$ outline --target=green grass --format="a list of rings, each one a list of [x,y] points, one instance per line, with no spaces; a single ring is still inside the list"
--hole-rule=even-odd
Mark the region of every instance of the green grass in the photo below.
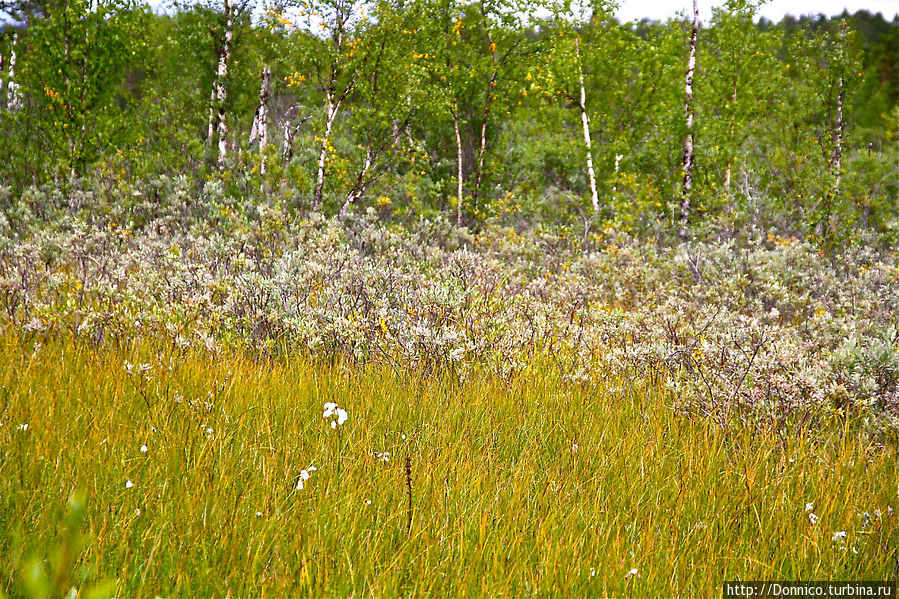
[[[36,349],[6,335],[0,345],[0,596],[63,595],[75,587],[83,598],[93,590],[120,597],[187,596],[275,597],[518,596],[596,596],[719,595],[725,579],[895,579],[898,543],[895,447],[876,446],[858,427],[834,425],[815,434],[794,429],[782,436],[744,426],[722,428],[706,419],[685,417],[666,394],[641,381],[615,380],[591,389],[564,384],[552,369],[537,363],[510,384],[476,374],[462,385],[446,376],[403,377],[386,368],[325,366],[302,359],[255,359],[239,354],[210,355],[149,348],[102,350],[56,340]],[[321,416],[325,401],[336,401],[349,412],[349,421],[335,432]],[[125,361],[152,364],[149,383],[124,371]],[[407,456],[411,464],[411,525],[404,467]],[[299,472],[317,465],[302,491],[296,489]],[[846,530],[845,549],[831,537]],[[373,453],[390,451],[390,461],[379,461]],[[810,523],[807,502],[819,521]]]

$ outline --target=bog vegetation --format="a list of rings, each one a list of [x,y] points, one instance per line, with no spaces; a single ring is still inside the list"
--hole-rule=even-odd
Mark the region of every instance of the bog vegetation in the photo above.
[[[695,18],[619,23],[612,4],[416,1],[174,4],[163,14],[124,0],[0,2],[0,290],[0,596],[638,596],[719,594],[722,580],[896,579],[899,556],[896,454],[899,431],[899,107],[899,22],[861,11],[835,18],[757,19],[757,3],[730,0],[705,24]]]

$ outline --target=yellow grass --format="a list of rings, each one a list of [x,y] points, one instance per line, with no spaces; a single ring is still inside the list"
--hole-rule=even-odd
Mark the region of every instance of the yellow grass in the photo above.
[[[589,388],[564,384],[552,368],[537,361],[513,381],[505,382],[477,373],[463,384],[446,374],[399,375],[388,368],[317,364],[301,358],[260,359],[240,354],[180,353],[169,348],[103,349],[52,340],[39,348],[8,335],[0,343],[0,596],[66,595],[72,589],[81,596],[384,597],[407,596],[455,597],[720,595],[724,579],[895,579],[897,558],[896,447],[879,445],[851,424],[837,419],[817,431],[790,429],[781,434],[743,425],[721,426],[674,410],[675,398],[641,380],[617,379]],[[322,416],[325,401],[346,409],[350,419],[335,431]],[[411,515],[404,466],[407,457],[411,466]],[[300,471],[318,467],[297,491]],[[139,374],[141,363],[151,367],[146,378]],[[845,530],[845,542],[831,539]]]

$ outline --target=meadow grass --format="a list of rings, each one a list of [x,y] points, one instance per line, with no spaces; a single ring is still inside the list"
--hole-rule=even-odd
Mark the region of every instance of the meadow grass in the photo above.
[[[474,373],[464,383],[449,374],[399,374],[386,367],[325,364],[297,356],[272,359],[233,353],[185,352],[168,347],[100,348],[59,340],[37,345],[6,334],[0,342],[0,593],[13,597],[76,594],[82,597],[224,596],[241,597],[720,596],[722,580],[895,579],[899,549],[896,450],[836,416],[813,430],[794,427],[777,432],[737,423],[723,425],[676,410],[674,397],[649,381],[610,376],[592,387],[565,384],[551,366],[537,359],[512,382]],[[331,401],[348,410],[348,422],[332,430],[322,404]],[[302,469],[311,474],[298,489]]]

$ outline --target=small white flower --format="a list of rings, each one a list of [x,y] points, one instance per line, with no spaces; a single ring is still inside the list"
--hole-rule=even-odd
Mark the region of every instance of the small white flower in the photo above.
[[[390,458],[388,457],[390,456],[389,452],[384,451],[386,452],[376,452],[375,455],[378,461],[385,462],[389,462]]]
[[[814,504],[810,502],[811,503],[807,503],[805,507],[805,511],[808,512],[812,511],[814,508]]]
[[[590,571],[590,576],[595,578],[596,572],[595,568],[591,568]]]
[[[19,425],[18,429],[24,432],[25,431],[27,431],[29,426],[27,423],[24,423]]]
[[[337,422],[332,420],[330,423],[330,425],[332,429],[336,429],[337,427]]]
[[[366,500],[366,505],[371,505],[372,503],[373,502],[369,499],[370,500]]]
[[[129,489],[133,487],[134,485],[134,484],[130,479],[126,481],[125,485],[126,489]]]
[[[338,407],[336,411],[337,415],[337,425],[343,425],[347,421],[348,417],[347,413],[344,409],[339,408]]]
[[[140,447],[140,452],[145,453],[149,452],[148,451],[148,446],[145,444]]]
[[[405,434],[401,434],[403,435],[401,437],[404,442],[407,438]]]
[[[260,517],[262,514],[262,512],[257,511],[256,514],[257,517]]]
[[[790,464],[791,462],[791,464],[795,462],[794,458],[789,458],[788,462],[789,461]]]
[[[845,541],[847,535],[846,531],[838,531],[833,534],[832,539],[833,542],[838,542]]]
[[[816,524],[819,518],[816,514],[812,513],[809,513],[808,516],[810,521],[812,525]]]
[[[304,490],[304,483],[310,479],[311,475],[309,471],[304,469],[300,471],[300,472],[296,489],[299,490]]]
[[[571,450],[576,453],[577,452],[579,448],[578,444],[574,443],[576,444],[572,444]]]
[[[324,404],[324,409],[323,418],[328,418],[333,415],[334,415],[338,407],[336,403],[332,402],[328,402]]]
[[[318,470],[318,468],[314,466],[309,466],[307,470],[308,470],[310,473]]]
[[[626,580],[634,576],[640,577],[639,572],[637,568],[632,568],[627,574],[625,578],[626,578]]]

